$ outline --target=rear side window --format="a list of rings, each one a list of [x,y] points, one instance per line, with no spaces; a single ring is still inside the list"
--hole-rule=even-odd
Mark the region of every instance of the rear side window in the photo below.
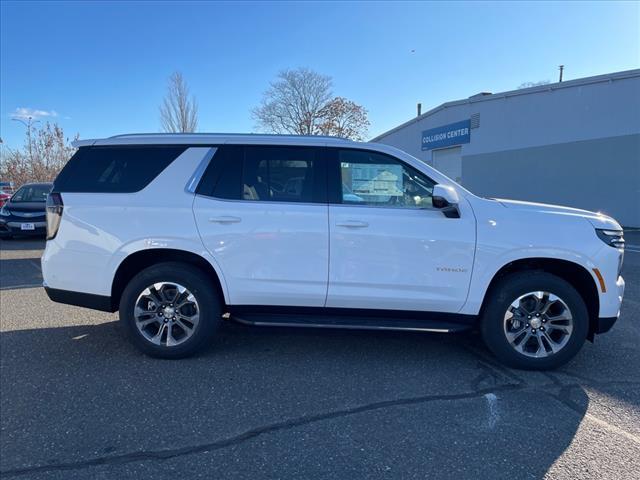
[[[197,192],[221,199],[296,203],[326,203],[326,163],[318,158],[320,153],[319,149],[310,147],[247,146],[222,146],[218,151]]]
[[[142,190],[174,160],[186,150],[185,146],[121,146],[116,147],[84,147],[79,149],[69,161],[57,177],[54,183],[54,190],[58,192],[117,193],[130,193]]]
[[[281,147],[246,147],[242,175],[242,199],[249,201],[305,202],[310,203],[317,199],[318,195],[314,195],[316,184],[315,180],[316,160],[316,150],[312,148]]]

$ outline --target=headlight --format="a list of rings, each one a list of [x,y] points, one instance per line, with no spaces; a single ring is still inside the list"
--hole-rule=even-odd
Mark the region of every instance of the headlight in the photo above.
[[[0,207],[0,216],[8,217],[12,214],[8,211],[4,205],[1,209]]]
[[[596,229],[596,233],[601,240],[608,245],[615,248],[624,248],[625,243],[623,231],[619,230]]]

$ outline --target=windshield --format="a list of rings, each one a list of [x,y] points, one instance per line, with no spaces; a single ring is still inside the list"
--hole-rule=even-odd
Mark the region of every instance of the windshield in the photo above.
[[[11,203],[30,202],[46,202],[47,196],[51,190],[51,186],[47,185],[31,185],[21,187],[11,198]]]

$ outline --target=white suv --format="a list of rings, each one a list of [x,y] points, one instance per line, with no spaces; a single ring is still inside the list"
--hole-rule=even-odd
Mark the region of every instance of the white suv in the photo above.
[[[45,289],[52,300],[111,312],[118,310],[134,344],[149,355],[173,358],[189,356],[211,341],[223,317],[256,325],[352,328],[449,332],[478,328],[491,351],[509,366],[536,369],[553,368],[573,358],[586,339],[609,330],[619,315],[624,288],[621,272],[624,241],[621,226],[608,216],[570,208],[478,197],[417,159],[390,146],[323,137],[196,134],[123,135],[77,142],[79,149],[57,178],[48,201],[48,240],[42,263]]]

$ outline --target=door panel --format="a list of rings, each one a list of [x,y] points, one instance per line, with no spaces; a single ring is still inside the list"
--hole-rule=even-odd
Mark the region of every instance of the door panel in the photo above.
[[[219,200],[197,195],[194,205],[196,221],[205,246],[221,267],[228,289],[230,302],[234,305],[260,305],[323,306],[326,298],[328,269],[327,205],[322,205],[251,202]]]
[[[332,307],[413,310],[457,312],[466,300],[470,280],[475,242],[475,221],[470,211],[462,212],[461,218],[447,218],[438,210],[406,210],[358,206],[331,205],[329,209],[330,241],[331,247],[327,306]],[[352,222],[359,222],[368,226],[358,227],[341,226]]]

